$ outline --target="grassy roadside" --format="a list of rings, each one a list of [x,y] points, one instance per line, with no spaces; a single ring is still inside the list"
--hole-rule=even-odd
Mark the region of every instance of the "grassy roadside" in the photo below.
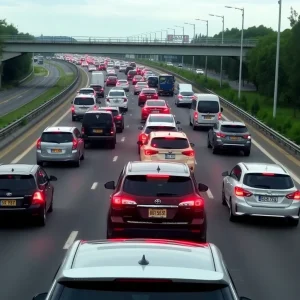
[[[238,106],[281,134],[293,141],[300,146],[300,108],[293,109],[289,107],[278,106],[276,119],[273,119],[273,99],[261,95],[257,92],[242,91],[242,96],[240,100],[238,100],[238,92],[230,87],[228,83],[224,83],[222,88],[220,88],[218,80],[207,78],[207,82],[204,76],[198,75],[193,72],[172,66],[168,66],[164,63],[145,60],[139,60],[140,63],[150,66],[162,68],[178,74],[196,83],[200,87],[209,89]]]
[[[37,108],[41,105],[45,103],[57,95],[61,92],[73,82],[75,78],[75,74],[66,74],[63,69],[59,65],[53,64],[59,71],[60,77],[56,84],[52,87],[39,96],[23,106],[1,117],[0,122],[0,129],[5,127]],[[46,74],[40,76],[45,76],[48,72],[44,68],[38,67],[40,72],[45,72],[42,70],[45,70]]]

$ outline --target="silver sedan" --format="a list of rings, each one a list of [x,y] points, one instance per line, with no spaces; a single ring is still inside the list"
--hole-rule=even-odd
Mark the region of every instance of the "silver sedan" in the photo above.
[[[126,80],[121,79],[119,81],[118,79],[116,86],[124,89],[124,91],[129,92],[129,82],[125,79]]]

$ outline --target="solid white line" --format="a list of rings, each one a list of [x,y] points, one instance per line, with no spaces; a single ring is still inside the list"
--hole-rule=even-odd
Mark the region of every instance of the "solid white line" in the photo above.
[[[95,190],[97,188],[98,184],[98,182],[94,182],[92,186],[91,187],[92,190]]]
[[[113,158],[113,162],[116,162],[118,158],[118,156],[116,156]]]
[[[281,163],[267,151],[261,146],[260,146],[258,142],[257,142],[253,139],[252,138],[252,143],[263,153],[271,160],[276,164],[283,166],[289,173],[292,178],[300,185],[300,179],[297,175],[292,172],[285,166]],[[224,120],[229,121],[230,119],[223,115],[224,116],[222,116]]]
[[[211,191],[210,190],[209,188],[206,193],[207,193],[207,194],[210,199],[214,199],[214,197]]]
[[[22,95],[17,98],[18,99],[19,99],[23,97]]]
[[[78,234],[78,231],[72,231],[67,240],[63,248],[64,249],[66,250],[69,249],[69,248],[74,242]]]
[[[121,142],[124,142],[125,141],[125,137],[122,137]]]

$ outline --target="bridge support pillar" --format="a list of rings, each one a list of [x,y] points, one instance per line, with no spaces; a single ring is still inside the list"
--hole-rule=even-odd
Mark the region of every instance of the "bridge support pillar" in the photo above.
[[[3,67],[3,63],[0,59],[0,90],[2,86],[2,75]]]

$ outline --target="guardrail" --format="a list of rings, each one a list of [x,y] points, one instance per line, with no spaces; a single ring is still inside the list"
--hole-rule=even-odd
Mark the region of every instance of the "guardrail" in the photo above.
[[[75,86],[78,81],[80,77],[79,69],[73,64],[68,62],[65,62],[73,66],[74,72],[75,70],[76,77],[72,83],[62,91],[62,92],[51,99],[37,108],[27,114],[19,119],[13,122],[7,126],[1,129],[0,130],[0,141],[13,133],[15,133],[16,130],[25,125],[32,120],[47,110],[52,106],[59,101]],[[53,60],[61,62],[61,60],[59,60],[53,59]]]
[[[31,75],[32,77],[33,71],[34,73],[34,68],[32,68],[32,70],[29,75],[28,75],[24,78],[22,80],[18,81],[18,84],[20,84],[27,80]]]
[[[146,38],[118,37],[103,37],[75,36],[71,37],[57,36],[48,36],[34,37],[18,35],[0,35],[0,39],[5,43],[62,43],[66,44],[81,43],[93,44],[98,43],[106,43],[129,44],[159,44],[174,45],[179,46],[183,44],[186,46],[220,46],[224,47],[229,46],[240,46],[240,39],[224,39],[223,41],[219,38],[201,38],[194,41],[174,41],[166,39],[156,39],[158,38],[150,39]],[[245,39],[242,44],[246,47],[255,47],[258,41],[257,39]]]
[[[237,115],[238,115],[246,121],[250,123],[260,130],[268,137],[284,147],[292,153],[298,156],[300,155],[300,146],[295,143],[274,130],[266,125],[262,122],[232,103],[224,98],[218,95],[212,91],[206,88],[200,86],[196,83],[192,81],[181,76],[174,72],[172,72],[162,67],[156,66],[152,66],[150,63],[148,66],[170,74],[175,76],[180,79],[191,84],[198,89],[209,93],[217,95],[220,99],[221,103],[232,111]],[[143,64],[146,65],[144,62],[143,60]]]

